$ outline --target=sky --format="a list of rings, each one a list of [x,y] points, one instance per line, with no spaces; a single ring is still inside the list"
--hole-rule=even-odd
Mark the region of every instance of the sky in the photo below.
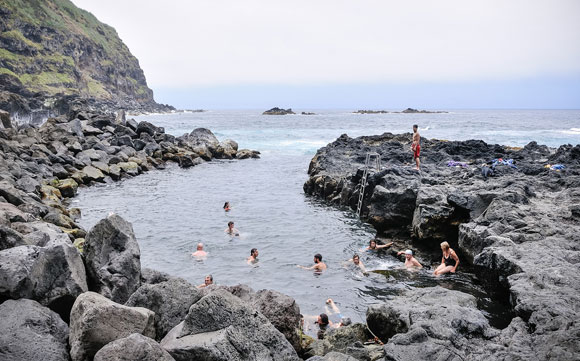
[[[285,0],[71,0],[78,6],[93,13],[100,20],[114,27],[121,38],[138,59],[157,101],[182,108],[227,109],[284,107],[316,109],[333,108],[380,109],[403,109],[409,107],[430,109],[509,108],[580,109],[580,0],[404,0]]]

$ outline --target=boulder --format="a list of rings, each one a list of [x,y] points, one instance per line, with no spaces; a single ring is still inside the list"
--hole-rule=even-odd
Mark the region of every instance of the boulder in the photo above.
[[[275,107],[273,108],[272,108],[263,112],[262,114],[265,115],[280,115],[297,114],[290,109],[292,108],[286,109],[281,108]]]
[[[129,298],[140,286],[141,267],[140,262],[140,250],[131,224],[118,215],[113,214],[98,222],[87,234],[84,245],[85,259],[89,284],[90,289],[103,295],[116,302],[125,303]]]
[[[0,251],[10,248],[25,245],[29,245],[20,233],[6,226],[0,225]]]
[[[88,183],[92,181],[97,182],[101,182],[103,181],[105,177],[101,170],[98,169],[92,166],[87,166],[82,169],[83,177],[83,181],[84,183]]]
[[[357,359],[369,359],[369,351],[362,347],[363,343],[367,341],[371,336],[366,329],[366,325],[359,323],[358,323],[347,326],[343,326],[338,328],[331,328],[326,331],[323,339],[315,340],[310,346],[309,355],[316,355],[323,356],[331,352],[339,352],[347,354],[353,353]]]
[[[69,359],[67,344],[69,329],[66,323],[54,312],[35,301],[26,299],[8,300],[0,304],[0,348],[0,358],[4,361],[34,361],[38,360],[49,361],[63,361]]]
[[[155,270],[148,268],[142,268],[141,273],[141,283],[144,284],[156,284],[170,280],[172,277],[166,273]]]
[[[260,158],[260,152],[252,150],[246,149],[240,149],[236,154],[236,159]]]
[[[139,174],[139,167],[137,163],[135,162],[130,161],[128,162],[122,162],[118,163],[118,165],[121,169],[122,171],[131,176],[135,176]]]
[[[169,332],[167,336],[162,340],[161,345],[177,360],[186,360],[202,358],[208,360],[298,360],[298,356],[292,346],[276,328],[259,312],[225,290],[216,290],[198,301],[191,307],[185,320]]]
[[[68,320],[68,314],[76,296],[88,290],[83,262],[79,253],[70,241],[61,239],[49,240],[47,245],[43,247],[31,246],[19,246],[0,251],[0,299],[10,299],[27,298],[35,300],[59,313],[63,319]]]
[[[152,339],[138,333],[134,333],[126,337],[118,339],[109,343],[102,348],[95,354],[94,361],[174,361],[170,354],[166,351],[156,342]]]
[[[222,157],[226,158],[227,159],[231,159],[235,158],[238,150],[238,143],[230,139],[227,139],[220,143],[216,152],[222,155]]]
[[[6,129],[8,129],[13,128],[9,112],[2,110],[0,110],[0,124]]]
[[[190,133],[179,138],[179,139],[193,149],[195,150],[196,147],[206,147],[212,153],[216,151],[219,145],[219,141],[215,136],[209,129],[203,128],[197,128]]]
[[[70,326],[69,343],[71,347],[71,357],[73,361],[90,361],[101,348],[111,342],[129,336],[135,332],[151,338],[155,338],[154,319],[154,312],[141,307],[128,307],[114,302],[94,292],[87,292],[80,295],[76,300],[72,308],[70,316]]]
[[[9,225],[13,222],[24,222],[33,221],[34,217],[30,214],[24,212],[12,204],[3,202],[0,202],[0,224]]]
[[[63,179],[56,182],[55,186],[60,192],[63,197],[71,198],[75,196],[78,188],[78,184],[75,180],[71,178],[66,178],[68,179]]]
[[[155,326],[157,339],[160,340],[173,328],[183,320],[188,313],[190,306],[200,299],[201,295],[195,286],[180,278],[172,278],[167,281],[155,284],[142,284],[141,287],[134,292],[126,303],[127,306],[136,306],[146,308],[155,312]]]
[[[154,136],[157,133],[164,133],[164,129],[160,127],[158,127],[149,122],[145,121],[140,121],[136,129],[136,132],[138,136],[142,133],[146,133],[150,135],[150,136]]]

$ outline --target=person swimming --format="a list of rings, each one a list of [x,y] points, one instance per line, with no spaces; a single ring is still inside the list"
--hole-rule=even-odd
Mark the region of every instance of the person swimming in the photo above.
[[[302,265],[297,265],[297,267],[307,270],[313,270],[317,272],[321,272],[327,269],[327,268],[326,264],[322,262],[322,255],[318,254],[314,254],[314,265],[310,267],[300,266]]]
[[[229,202],[225,202],[224,207],[223,205],[223,209],[227,212],[231,210],[231,208]]]
[[[352,258],[353,259],[349,259],[348,262],[351,262],[363,272],[363,274],[367,274],[368,273],[364,265],[360,259],[360,257],[358,254],[354,254]]]
[[[238,231],[235,227],[234,229],[234,223],[233,221],[229,221],[228,224],[228,228],[224,230],[224,232],[230,235],[235,236],[239,236],[239,229]]]
[[[405,252],[401,251],[397,253],[398,256],[404,253],[405,255],[405,262],[404,264],[407,269],[413,269],[413,268],[417,269],[421,269],[423,266],[414,258],[412,250],[407,249]]]
[[[458,266],[460,262],[458,257],[454,250],[450,248],[449,244],[445,241],[440,244],[443,253],[441,263],[434,272],[434,275],[437,276],[447,273],[455,273]]]
[[[197,288],[204,288],[213,284],[213,276],[210,274],[205,277],[204,284],[198,285]]]
[[[194,252],[193,251],[192,256],[198,258],[203,258],[207,257],[207,251],[206,253],[203,249],[204,245],[201,242],[197,244],[197,248],[196,252]]]
[[[247,258],[247,263],[250,264],[254,264],[258,262],[258,258],[257,258],[259,254],[258,250],[256,248],[252,248],[250,252],[250,257]]]
[[[369,246],[364,250],[371,251],[376,251],[387,248],[393,245],[393,242],[388,242],[390,243],[378,245],[376,239],[371,239],[369,242]]]

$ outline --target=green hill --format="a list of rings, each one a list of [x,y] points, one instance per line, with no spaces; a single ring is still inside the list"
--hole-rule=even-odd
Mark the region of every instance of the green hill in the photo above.
[[[128,108],[154,104],[152,89],[148,88],[145,77],[137,59],[133,56],[113,28],[101,22],[92,14],[77,7],[69,0],[0,0],[0,89],[26,96],[31,96],[37,93],[48,96],[61,95],[70,95],[116,103]]]

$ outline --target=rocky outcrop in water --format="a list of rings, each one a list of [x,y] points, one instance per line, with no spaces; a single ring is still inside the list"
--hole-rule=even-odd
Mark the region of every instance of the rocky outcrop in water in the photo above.
[[[388,360],[437,359],[447,352],[452,359],[545,360],[574,359],[580,351],[577,341],[579,336],[580,279],[578,275],[580,232],[580,146],[565,145],[555,149],[531,143],[522,148],[486,144],[482,141],[447,141],[422,139],[422,169],[420,173],[412,169],[411,134],[396,135],[386,134],[353,139],[344,135],[317,152],[309,167],[309,178],[304,186],[305,192],[337,204],[356,209],[365,158],[368,152],[379,152],[383,166],[379,171],[371,170],[364,196],[362,214],[377,230],[380,236],[407,238],[410,242],[437,250],[439,242],[447,240],[460,255],[462,262],[473,264],[478,275],[493,289],[495,295],[508,298],[515,315],[508,327],[502,330],[489,329],[475,308],[453,296],[441,299],[447,308],[466,307],[473,311],[458,311],[458,322],[452,322],[453,312],[428,311],[433,323],[440,322],[439,332],[427,323],[410,326],[404,318],[387,316],[404,314],[421,316],[422,299],[437,298],[438,289],[424,289],[420,299],[411,295],[401,297],[409,312],[388,303],[384,318],[397,321],[380,321],[377,329],[388,343],[385,349]],[[483,177],[482,164],[494,169],[492,176]],[[564,164],[566,169],[558,170],[545,165]],[[458,336],[466,338],[470,342],[456,342]]]
[[[263,115],[280,115],[295,114],[297,113],[293,112],[291,108],[287,109],[280,108],[276,107],[272,108],[263,112]]]

